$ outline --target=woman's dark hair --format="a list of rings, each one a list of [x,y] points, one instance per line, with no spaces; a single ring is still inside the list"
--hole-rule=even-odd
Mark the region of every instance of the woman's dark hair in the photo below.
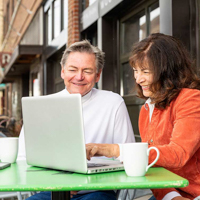
[[[144,69],[147,64],[149,68],[153,75],[153,81],[150,86],[150,90],[153,94],[151,98],[156,107],[160,109],[163,109],[170,104],[171,101],[177,97],[182,88],[200,89],[200,80],[195,73],[192,64],[190,57],[188,52],[181,42],[173,37],[159,33],[154,33],[156,34],[152,34],[143,40],[134,45],[130,58],[130,65],[135,68],[138,67]],[[142,89],[140,85],[136,84],[137,89],[139,98],[148,99],[143,94]]]

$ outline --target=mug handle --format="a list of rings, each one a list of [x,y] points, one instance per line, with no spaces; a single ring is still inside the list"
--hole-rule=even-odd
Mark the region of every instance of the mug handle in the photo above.
[[[150,149],[151,151],[152,149],[156,150],[157,154],[157,156],[153,162],[146,167],[146,172],[147,172],[149,168],[153,166],[157,161],[159,157],[160,154],[159,151],[156,147],[151,147],[147,149],[147,156],[149,156]]]

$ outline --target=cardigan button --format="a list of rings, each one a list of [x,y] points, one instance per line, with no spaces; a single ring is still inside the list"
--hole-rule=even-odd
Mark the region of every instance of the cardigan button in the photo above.
[[[150,142],[153,143],[153,139],[151,139]]]

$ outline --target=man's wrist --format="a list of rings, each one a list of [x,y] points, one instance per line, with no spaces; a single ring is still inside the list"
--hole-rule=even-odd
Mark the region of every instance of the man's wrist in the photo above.
[[[119,157],[120,153],[119,152],[119,145],[117,144],[113,144],[113,149],[112,147],[113,151],[113,156],[111,157]]]

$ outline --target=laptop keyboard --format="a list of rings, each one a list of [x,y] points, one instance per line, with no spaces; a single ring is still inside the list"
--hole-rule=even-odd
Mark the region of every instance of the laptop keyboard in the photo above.
[[[87,167],[89,168],[93,168],[98,167],[109,166],[105,164],[101,164],[91,163],[87,163]]]

